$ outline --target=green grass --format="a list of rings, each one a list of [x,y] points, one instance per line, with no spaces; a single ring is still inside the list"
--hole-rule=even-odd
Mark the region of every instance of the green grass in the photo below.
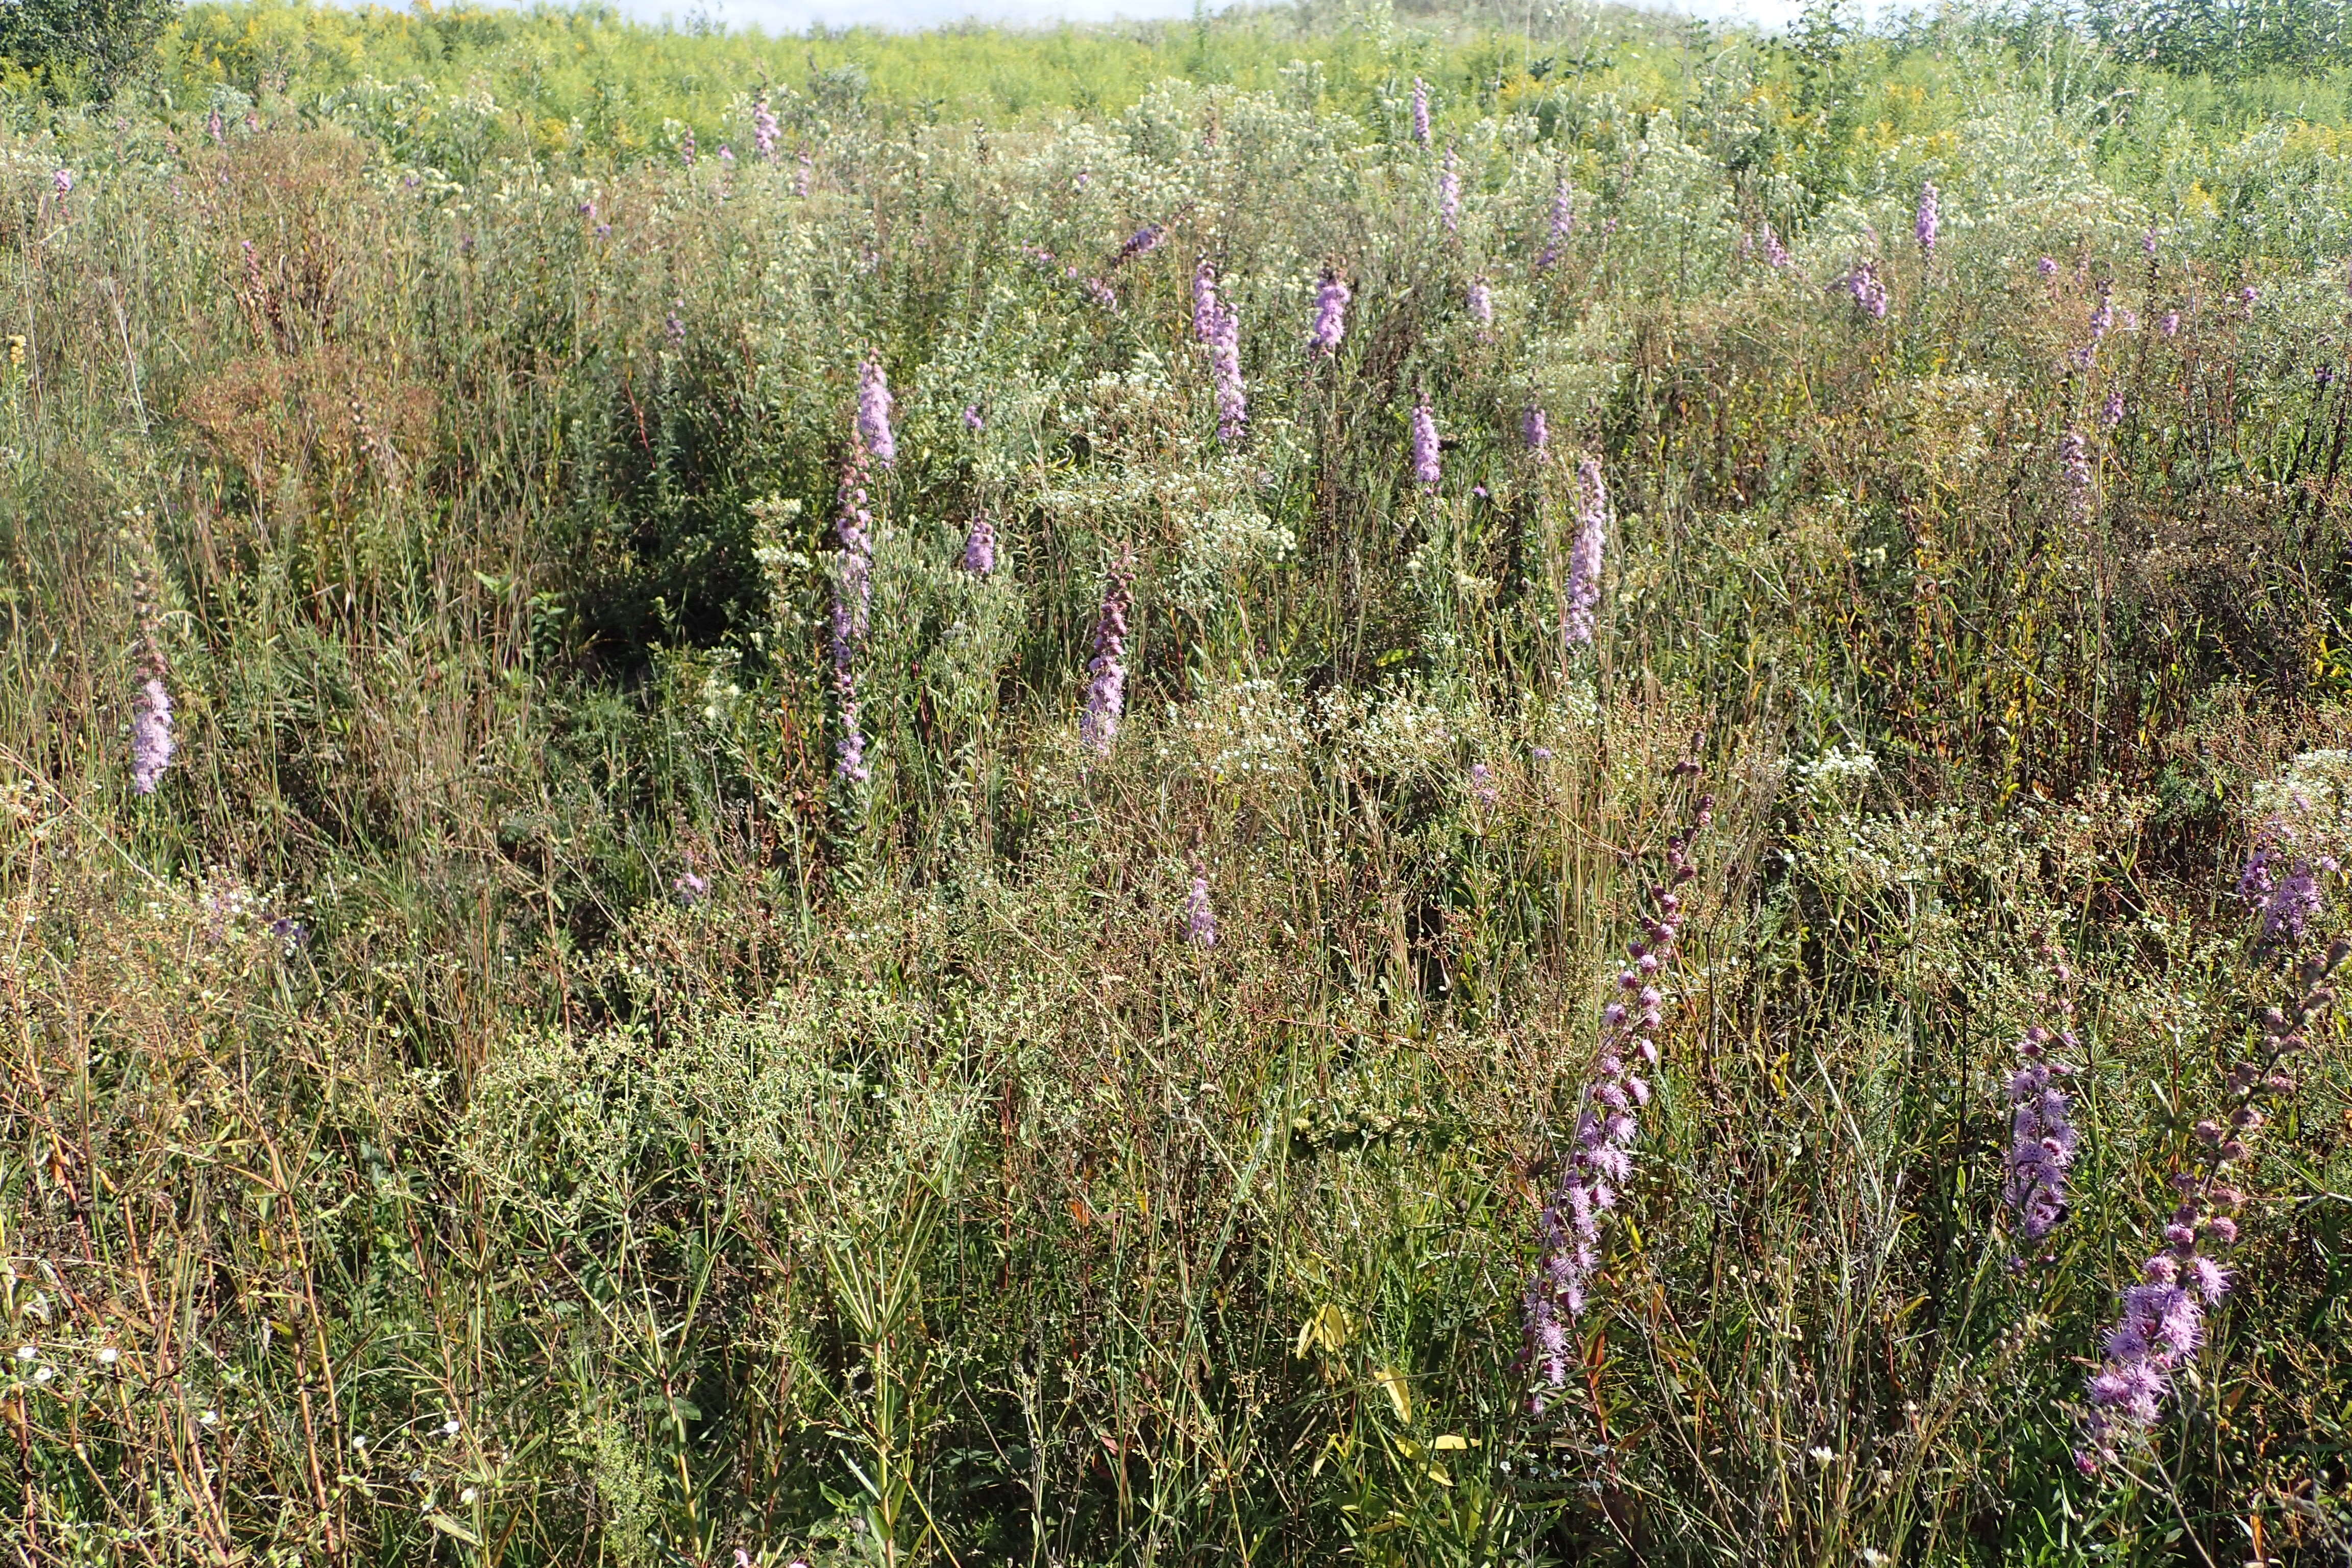
[[[105,109],[8,100],[0,337],[0,1256],[10,1542],[24,1563],[2329,1563],[2351,1544],[2352,1081],[2326,997],[2281,1085],[2230,1086],[2344,921],[2338,872],[2302,946],[2257,942],[2241,865],[2348,856],[2344,79],[2154,73],[2031,17],[1966,15],[1772,42],[1601,13],[1524,37],[1494,18],[1292,11],[1123,29],[761,37],[639,29],[594,13],[315,11],[264,5],[186,12],[142,86]],[[1639,1134],[1554,1391],[1526,1354],[1522,1300],[1599,1067],[1602,1012],[1678,831],[1697,834]],[[2085,1379],[2187,1177],[2212,1216],[2212,1122],[2251,1096],[2231,1286],[2150,1427],[2084,1474]],[[870,779],[845,781],[831,631],[859,365],[874,355],[896,393],[896,467],[871,476],[872,601],[851,662]],[[2030,1245],[2002,1194],[2020,1038],[2072,1018],[2076,1154],[2063,1220]],[[1079,738],[1108,566],[1134,552],[1124,721],[1106,755]],[[1238,320],[1247,433],[1222,441],[1192,292],[1203,257]],[[1586,457],[1610,498],[1595,639],[1559,637]],[[131,789],[133,704],[160,668],[178,746],[153,795]],[[1355,291],[1339,353],[1306,348],[1323,268]],[[1424,395],[1446,445],[1433,489],[1412,477],[1409,420]],[[1000,541],[991,576],[957,564],[981,511]],[[1890,294],[1877,321],[1841,281],[1868,259]],[[1944,212],[1932,258],[1910,237],[1925,180]],[[1414,78],[1434,89],[1434,145],[1410,138]],[[1436,208],[1449,148],[1465,192],[1458,231]],[[753,152],[759,91],[781,122],[773,162]],[[1576,223],[1539,268],[1561,182]],[[1219,939],[1186,937],[1197,877]]]

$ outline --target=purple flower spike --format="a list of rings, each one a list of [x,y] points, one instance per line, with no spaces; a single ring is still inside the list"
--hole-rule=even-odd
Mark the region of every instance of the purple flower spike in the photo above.
[[[1540,461],[1547,454],[1549,443],[1549,426],[1546,412],[1540,405],[1529,405],[1523,415],[1521,425],[1521,433],[1526,448]]]
[[[2058,264],[2053,258],[2044,255],[2037,262],[2037,270],[2040,276],[2046,279],[2054,278],[2059,270]]]
[[[887,386],[886,372],[878,357],[868,357],[860,367],[857,416],[860,437],[877,463],[887,468],[895,465],[895,440],[891,425],[893,399]]]
[[[1588,457],[1580,466],[1578,476],[1578,530],[1568,562],[1560,633],[1564,650],[1592,644],[1594,634],[1594,616],[1600,599],[1609,505],[1601,468],[1598,460]]]
[[[1490,286],[1485,278],[1473,279],[1467,289],[1466,304],[1472,318],[1482,327],[1491,327],[1494,320],[1494,310]]]
[[[1572,195],[1570,184],[1563,179],[1557,183],[1549,211],[1549,225],[1547,244],[1535,261],[1534,269],[1540,274],[1557,263],[1573,228]]]
[[[53,187],[57,195],[61,196],[70,194],[75,185],[75,177],[69,170],[60,167],[54,171],[52,178]]]
[[[1418,77],[1414,79],[1412,104],[1412,133],[1415,142],[1425,147],[1429,145],[1432,139],[1430,93],[1426,82]]]
[[[2086,441],[2079,431],[2069,429],[2062,438],[2060,445],[2061,465],[2066,486],[2070,507],[2078,521],[2087,521],[2092,510],[2094,477]]]
[[[1131,552],[1124,551],[1110,567],[1094,635],[1087,701],[1081,722],[1081,742],[1097,756],[1108,757],[1123,714],[1126,675],[1124,655],[1132,603],[1131,584],[1135,570]]]
[[[159,674],[145,680],[134,700],[131,736],[132,788],[140,795],[153,794],[176,749],[171,697]]]
[[[1441,480],[1440,441],[1433,416],[1425,396],[1415,406],[1412,418],[1412,451],[1415,475],[1421,484],[1434,489]]]
[[[1194,947],[1205,951],[1215,946],[1217,939],[1217,925],[1211,901],[1208,883],[1204,876],[1195,875],[1192,880],[1185,904],[1186,940]]]
[[[1915,222],[1915,237],[1924,255],[1931,258],[1939,237],[1939,204],[1937,187],[1932,183],[1924,183],[1921,188]]]
[[[1450,146],[1444,154],[1438,184],[1438,202],[1441,220],[1448,232],[1458,231],[1462,201],[1461,179],[1458,156]]]
[[[1584,1312],[1600,1268],[1603,1218],[1617,1205],[1633,1172],[1633,1145],[1638,1131],[1637,1113],[1653,1099],[1653,1085],[1637,1072],[1656,1063],[1655,1041],[1636,1033],[1657,1026],[1647,1013],[1637,1022],[1622,1005],[1612,1004],[1602,1014],[1591,1074],[1560,1180],[1547,1202],[1538,1223],[1539,1256],[1524,1296],[1525,1363],[1534,1372],[1538,1386],[1531,1403],[1538,1415],[1567,1379],[1571,1326]],[[1690,854],[1696,834],[1711,820],[1712,796],[1702,796],[1690,825],[1667,840],[1667,877],[1650,889],[1654,907],[1637,948],[1661,971],[1674,961],[1684,912],[1676,889],[1696,874]],[[1662,1013],[1663,998],[1648,1006]]]
[[[996,562],[996,537],[992,522],[985,511],[977,511],[973,517],[961,562],[963,570],[976,576],[987,576],[994,572]]]
[[[775,155],[779,133],[779,123],[770,106],[767,96],[763,91],[755,99],[751,114],[756,154],[763,161],[772,161]]]
[[[1334,269],[1326,268],[1318,290],[1317,313],[1309,336],[1310,351],[1319,358],[1336,353],[1344,337],[1346,327],[1346,311],[1352,297],[1349,287]]]

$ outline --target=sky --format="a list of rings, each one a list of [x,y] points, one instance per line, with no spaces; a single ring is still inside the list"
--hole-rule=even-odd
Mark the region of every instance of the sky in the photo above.
[[[798,33],[820,23],[829,26],[876,26],[912,29],[971,19],[1045,25],[1055,21],[1097,22],[1121,18],[1182,17],[1193,13],[1192,0],[620,0],[621,10],[646,20],[658,20],[666,14],[681,20],[696,9],[730,26],[754,26],[770,33]],[[1797,15],[1800,0],[1649,0],[1654,8],[1679,10],[1713,18],[1736,18],[1775,27]]]

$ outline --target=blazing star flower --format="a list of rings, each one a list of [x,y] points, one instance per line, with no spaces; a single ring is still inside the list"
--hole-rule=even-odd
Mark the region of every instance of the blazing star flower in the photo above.
[[[975,403],[967,405],[962,413],[962,420],[967,429],[976,434],[985,430],[985,422],[979,405]]]
[[[1549,211],[1549,228],[1546,246],[1537,258],[1534,267],[1538,273],[1548,269],[1556,263],[1573,228],[1573,215],[1571,204],[1571,186],[1563,179],[1557,183]]]
[[[2019,1229],[2027,1239],[2040,1241],[2056,1226],[2066,1198],[2065,1179],[2076,1150],[2077,1135],[2072,1124],[2072,1100],[2062,1085],[2074,1069],[2071,1064],[2048,1054],[2052,1041],[2071,1046],[2074,1037],[2065,1031],[2054,1037],[2048,1028],[2036,1025],[2019,1046],[2020,1066],[2009,1082],[2012,1138],[2003,1190],[2003,1202],[2019,1215]]]
[[[1094,635],[1086,706],[1081,723],[1081,743],[1100,757],[1109,755],[1123,713],[1126,675],[1124,658],[1129,616],[1132,608],[1131,582],[1135,571],[1131,552],[1123,551],[1109,570]]]
[[[2252,907],[2258,919],[2257,942],[2261,944],[2292,947],[2302,942],[2311,920],[2326,907],[2322,876],[2338,869],[2335,858],[2325,856],[2287,856],[2284,875],[2277,875],[2275,868],[2282,857],[2276,841],[2285,836],[2283,825],[2273,822],[2266,826],[2240,875],[2237,894]]]
[[[1619,976],[1620,999],[1602,1011],[1595,1058],[1574,1134],[1574,1148],[1538,1221],[1539,1257],[1523,1300],[1526,1363],[1536,1372],[1539,1386],[1531,1403],[1538,1415],[1568,1377],[1570,1329],[1587,1306],[1593,1278],[1599,1270],[1602,1220],[1615,1207],[1631,1175],[1638,1114],[1652,1100],[1652,1086],[1642,1074],[1659,1061],[1654,1035],[1664,1022],[1664,997],[1643,977],[1664,973],[1675,958],[1684,911],[1678,889],[1696,874],[1689,853],[1696,833],[1711,821],[1712,796],[1703,796],[1689,827],[1668,839],[1668,879],[1650,890],[1656,913],[1643,923],[1643,936],[1628,944],[1631,963]]]
[[[976,576],[988,576],[995,569],[996,540],[992,522],[985,510],[974,512],[961,562],[963,570]]]
[[[2103,405],[2101,417],[2103,426],[2111,429],[2121,422],[2126,413],[2126,404],[2120,385],[2112,385],[2108,390]]]
[[[1760,233],[1762,252],[1768,264],[1777,269],[1787,269],[1792,263],[1792,258],[1771,225],[1767,221],[1761,226]]]
[[[1441,219],[1448,231],[1458,231],[1462,199],[1459,159],[1450,146],[1444,154],[1438,184],[1438,202]]]
[[[696,164],[698,157],[698,147],[696,136],[692,129],[688,128],[685,132],[680,146],[680,154],[684,164],[690,169]]]
[[[1216,274],[1211,263],[1204,259],[1197,267],[1193,285],[1193,306],[1192,329],[1195,341],[1206,344],[1212,341],[1223,310],[1216,293]]]
[[[1213,947],[1217,940],[1217,926],[1211,901],[1208,883],[1204,876],[1195,875],[1192,880],[1185,904],[1186,940],[1193,946],[1205,951]]]
[[[794,177],[793,191],[796,197],[804,198],[809,195],[813,181],[814,168],[813,153],[808,147],[803,146],[797,153],[797,167]]]
[[[2058,263],[2051,257],[2045,255],[2040,258],[2036,264],[2039,275],[2045,279],[2054,278],[2058,271]]]
[[[2099,300],[2089,319],[2091,341],[2095,343],[2101,342],[2113,324],[2114,313],[2108,290],[2103,288]]]
[[[2163,334],[2168,338],[2176,336],[2179,328],[2181,319],[2179,310],[2168,310],[2161,320],[2160,326]]]
[[[1346,311],[1352,297],[1349,287],[1334,269],[1325,268],[1318,292],[1317,313],[1308,339],[1311,352],[1318,356],[1328,356],[1337,352],[1346,331]]]
[[[1888,294],[1883,280],[1879,277],[1875,261],[1865,259],[1859,262],[1841,281],[1858,308],[1874,321],[1883,321],[1887,313],[1889,302]]]
[[[225,145],[225,128],[223,117],[216,104],[209,110],[206,121],[206,131],[211,139],[218,145]]]
[[[891,426],[893,399],[887,386],[886,372],[877,355],[867,359],[860,365],[857,417],[860,437],[876,462],[886,468],[895,466],[895,439]]]
[[[1218,433],[1220,440],[1229,445],[1240,441],[1247,417],[1247,402],[1238,353],[1238,313],[1229,306],[1221,306],[1208,348],[1218,414]]]
[[[680,313],[683,308],[683,300],[674,300],[665,321],[665,338],[673,348],[682,347],[687,337],[687,328]]]
[[[1923,254],[1931,258],[1939,236],[1939,210],[1937,187],[1932,183],[1925,183],[1921,187],[1915,221],[1915,236]]]
[[[1124,243],[1110,263],[1110,269],[1115,269],[1158,248],[1164,236],[1164,229],[1160,224],[1146,224],[1132,234]]]
[[[1433,415],[1424,395],[1416,405],[1412,418],[1412,449],[1415,476],[1421,484],[1434,489],[1441,480],[1440,443]]]
[[[1424,80],[1417,77],[1414,80],[1412,105],[1412,131],[1413,139],[1417,143],[1425,147],[1431,142],[1430,92]]]
[[[1469,771],[1468,788],[1470,795],[1480,807],[1491,810],[1499,803],[1499,788],[1493,777],[1490,768],[1483,762],[1472,765]]]
[[[779,134],[779,123],[770,106],[767,95],[763,90],[754,100],[751,115],[756,154],[763,161],[772,161],[775,155]]]
[[[1483,327],[1492,327],[1494,313],[1490,287],[1485,278],[1475,278],[1468,286],[1466,302],[1470,316]]]
[[[672,889],[679,903],[689,907],[700,901],[707,896],[709,889],[708,879],[691,871],[681,873],[673,879]]]
[[[75,177],[69,170],[61,167],[55,170],[52,176],[53,186],[56,194],[61,196],[70,194],[75,184]]]
[[[1524,412],[1521,423],[1521,432],[1525,447],[1539,460],[1547,455],[1549,441],[1549,427],[1546,411],[1539,405],[1530,404]]]
[[[142,795],[153,794],[175,751],[172,700],[159,673],[145,680],[134,700],[131,731],[131,771],[133,790]]]
[[[2060,458],[2071,507],[2078,520],[2088,519],[2093,500],[2093,472],[2086,442],[2079,431],[2071,429],[2061,438]]]
[[[1608,500],[1600,463],[1589,457],[1580,463],[1578,477],[1578,530],[1568,560],[1561,626],[1563,649],[1591,644],[1594,635],[1594,614],[1599,604],[1608,516]]]

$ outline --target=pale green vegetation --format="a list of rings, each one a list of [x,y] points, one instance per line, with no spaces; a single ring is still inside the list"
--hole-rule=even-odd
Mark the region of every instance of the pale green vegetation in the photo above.
[[[1773,41],[1609,13],[1511,23],[1328,7],[1098,31],[763,38],[631,28],[603,14],[349,13],[265,5],[191,8],[106,104],[17,79],[0,136],[0,1256],[7,1545],[24,1563],[2335,1563],[2352,1548],[2352,1075],[2331,1013],[2273,1084],[2229,1077],[2336,931],[2352,731],[2345,359],[2352,233],[2352,83],[2325,47],[2261,54],[2173,41],[2154,65],[2046,15],[1954,13],[1861,36],[1824,13]],[[1709,793],[1633,1152],[1556,1391],[1523,1356],[1522,1303],[1646,880]],[[2119,1300],[2247,1094],[2233,1276],[2147,1429],[2084,1474],[2086,1392]],[[830,620],[845,589],[839,486],[866,359],[887,369],[898,462],[870,480],[871,606],[852,658],[868,779],[845,783]],[[2003,1198],[2019,1039],[2072,1012],[2074,1162],[2058,1225],[2032,1241]],[[1124,722],[1105,756],[1078,738],[1106,574],[1133,552]],[[2238,872],[2256,843],[2313,869],[2325,903],[2300,943],[2259,943]],[[1592,643],[1561,640],[1585,458],[1612,501]],[[1235,321],[1248,422],[1224,441],[1192,296],[1204,258]],[[132,731],[151,677],[169,694],[176,750],[151,795],[132,789]],[[1337,353],[1307,347],[1327,267],[1354,293]],[[1412,475],[1412,412],[1424,395],[1443,446],[1435,487]],[[997,569],[958,564],[984,510]],[[1940,199],[1932,254],[1913,235],[1925,183]],[[1218,939],[1188,934],[1197,877]]]

